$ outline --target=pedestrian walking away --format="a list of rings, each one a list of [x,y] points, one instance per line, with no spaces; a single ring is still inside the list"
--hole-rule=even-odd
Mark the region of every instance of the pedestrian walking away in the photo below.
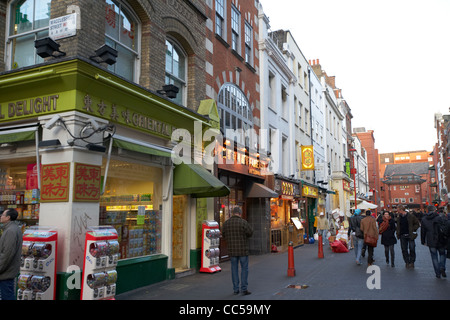
[[[394,245],[398,242],[395,236],[396,226],[395,221],[392,215],[387,211],[385,211],[382,218],[379,229],[379,233],[381,234],[381,244],[384,245],[386,262],[388,265],[391,264],[391,267],[395,267],[395,254]]]
[[[414,264],[416,259],[415,242],[416,237],[417,239],[417,230],[420,225],[418,219],[414,215],[410,213],[405,211],[403,205],[399,205],[397,208],[398,212],[396,231],[397,239],[401,240],[400,241],[402,253],[406,268],[414,268]]]
[[[327,234],[329,229],[329,225],[328,220],[323,212],[320,212],[319,216],[317,220],[317,225],[318,235],[321,235],[322,237],[322,243],[324,246],[327,240]]]
[[[435,273],[437,278],[446,277],[446,253],[447,239],[444,240],[440,235],[441,226],[444,226],[446,228],[447,223],[435,210],[435,206],[428,206],[428,211],[426,215],[422,218],[421,233],[421,241],[422,245],[428,246],[430,252],[431,258]]]
[[[222,237],[226,240],[231,262],[231,270],[233,289],[234,294],[236,295],[240,292],[244,295],[252,294],[248,289],[248,275],[249,247],[248,238],[252,236],[253,231],[248,222],[241,217],[242,213],[241,209],[239,207],[235,207],[232,212],[232,216],[224,223],[222,230]],[[241,277],[239,280],[239,264],[241,267]]]
[[[21,228],[17,225],[16,220],[18,216],[18,212],[14,209],[5,209],[0,218],[0,221],[4,227],[3,233],[0,239],[0,296],[1,300],[15,300],[15,280],[20,271],[22,244],[22,233]]]
[[[354,246],[356,262],[356,264],[360,265],[361,263],[361,255],[362,249],[364,242],[364,235],[360,229],[360,225],[361,221],[363,218],[361,215],[361,209],[356,209],[353,216],[351,217],[350,222],[350,227],[352,239]]]
[[[376,238],[374,239],[378,240],[379,234],[375,217],[372,216],[370,210],[366,210],[366,217],[361,220],[360,227],[364,235],[364,243],[366,244],[368,253],[368,266],[372,265],[375,260],[373,259],[374,249],[376,246],[376,240],[374,244],[369,243],[368,240],[369,237]]]

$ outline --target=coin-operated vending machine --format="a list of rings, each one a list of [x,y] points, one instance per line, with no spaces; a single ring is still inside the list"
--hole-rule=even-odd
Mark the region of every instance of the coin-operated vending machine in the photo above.
[[[201,265],[200,272],[212,273],[220,271],[219,262],[220,253],[219,249],[220,235],[219,224],[215,221],[205,220],[202,225],[202,238],[203,236],[202,248]]]
[[[116,289],[117,273],[116,268],[119,258],[119,248],[118,235],[116,229],[110,226],[99,226],[97,227],[89,227],[86,233],[85,247],[81,294],[81,300],[114,300]]]
[[[56,272],[57,242],[58,234],[55,228],[40,226],[34,226],[27,229],[23,235],[21,262],[20,273],[18,280],[17,300],[54,300],[56,289]]]

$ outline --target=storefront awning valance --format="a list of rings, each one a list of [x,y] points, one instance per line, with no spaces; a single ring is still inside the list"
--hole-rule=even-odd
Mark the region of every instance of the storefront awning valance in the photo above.
[[[17,129],[0,131],[0,144],[9,143],[11,143],[23,141],[34,140],[37,128],[36,127],[33,127],[29,128]]]
[[[278,198],[279,194],[262,184],[254,182],[253,181],[251,185],[248,189],[247,197],[250,198]]]
[[[229,188],[207,170],[198,164],[187,164],[183,163],[176,166],[174,170],[173,185],[173,191],[174,195],[186,195],[188,194],[195,198],[218,197],[227,196],[230,192]]]
[[[131,151],[138,152],[151,155],[166,157],[171,157],[171,149],[161,147],[154,145],[142,143],[138,141],[133,141],[124,137],[114,136],[113,141],[113,146]]]

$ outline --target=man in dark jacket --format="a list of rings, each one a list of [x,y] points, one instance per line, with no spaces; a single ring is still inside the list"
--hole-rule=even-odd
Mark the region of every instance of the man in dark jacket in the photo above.
[[[414,263],[416,258],[415,247],[415,240],[417,236],[417,230],[420,225],[418,219],[414,215],[410,213],[405,211],[403,205],[399,205],[397,208],[398,212],[397,222],[397,237],[400,241],[402,252],[403,258],[405,262],[407,268],[414,268]]]
[[[362,250],[364,243],[364,235],[360,228],[361,221],[364,217],[361,214],[361,209],[356,209],[354,214],[355,215],[351,217],[350,222],[350,226],[351,234],[353,238],[353,242],[354,246],[356,262],[357,265],[361,265],[361,258]]]
[[[18,215],[17,211],[14,209],[6,209],[0,217],[0,221],[4,227],[3,235],[0,238],[0,295],[2,300],[15,300],[14,286],[14,282],[20,270],[22,243],[22,233],[20,228],[15,221]]]
[[[428,246],[430,252],[433,265],[435,272],[437,278],[446,277],[445,268],[446,270],[446,255],[445,251],[447,243],[441,243],[439,237],[439,232],[440,224],[446,222],[437,213],[434,206],[428,206],[428,213],[424,216],[422,220],[421,233],[421,243]]]
[[[248,259],[249,251],[248,238],[252,236],[253,231],[247,221],[241,218],[242,210],[238,207],[233,208],[233,214],[224,224],[222,230],[222,237],[226,240],[231,262],[231,267],[232,279],[234,294],[239,294],[239,276],[238,272],[239,264],[241,265],[241,284],[240,288],[243,295],[251,294],[251,292],[247,290],[248,284]]]

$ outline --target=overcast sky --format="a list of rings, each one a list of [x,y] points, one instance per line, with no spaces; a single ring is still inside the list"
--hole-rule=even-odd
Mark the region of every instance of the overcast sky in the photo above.
[[[290,30],[307,60],[319,59],[322,66],[329,76],[336,76],[336,86],[341,89],[344,98],[350,106],[353,115],[352,128],[364,127],[368,130],[374,130],[375,146],[380,153],[421,150],[431,151],[437,140],[434,118],[435,113],[449,114],[450,100],[450,0],[379,0],[375,1],[363,0],[260,0],[265,13],[269,18],[272,32],[279,29]]]

